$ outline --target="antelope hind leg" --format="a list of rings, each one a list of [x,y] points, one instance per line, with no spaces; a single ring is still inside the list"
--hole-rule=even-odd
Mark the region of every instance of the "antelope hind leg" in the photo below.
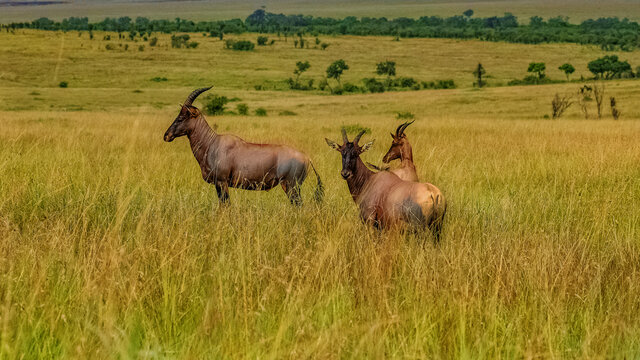
[[[229,197],[228,186],[225,184],[217,184],[215,185],[220,205],[221,204],[228,204],[229,202]]]
[[[289,199],[292,205],[298,206],[302,206],[302,201],[300,189],[300,184],[295,183],[291,184],[290,182],[285,180],[281,184],[282,188]]]

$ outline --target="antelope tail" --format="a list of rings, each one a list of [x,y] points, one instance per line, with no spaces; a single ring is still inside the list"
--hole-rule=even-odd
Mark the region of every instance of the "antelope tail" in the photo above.
[[[311,161],[309,161],[310,164],[316,176],[317,181],[317,185],[314,194],[314,199],[317,203],[321,203],[323,201],[324,193],[324,186],[318,173],[315,167]]]

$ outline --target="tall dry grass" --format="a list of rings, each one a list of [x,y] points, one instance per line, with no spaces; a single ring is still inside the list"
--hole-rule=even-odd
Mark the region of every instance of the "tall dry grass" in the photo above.
[[[0,77],[0,358],[637,358],[640,353],[640,223],[639,83],[633,80],[607,82],[607,95],[617,97],[623,120],[584,120],[575,106],[559,121],[545,120],[553,94],[575,92],[579,83],[470,90],[472,68],[481,60],[496,82],[522,76],[528,61],[565,62],[564,54],[571,53],[578,67],[603,53],[593,48],[562,44],[533,46],[463,41],[336,37],[327,51],[297,50],[285,43],[247,55],[223,51],[219,43],[204,39],[197,50],[171,50],[164,46],[142,52],[107,52],[101,40],[90,41],[73,33],[59,33],[0,34]],[[309,179],[302,192],[307,204],[299,209],[291,207],[280,188],[264,193],[231,190],[231,206],[219,209],[213,187],[204,183],[184,138],[165,144],[161,136],[176,114],[176,105],[193,89],[213,82],[217,94],[240,98],[252,109],[267,108],[268,117],[230,116],[209,119],[220,131],[234,133],[250,141],[289,144],[310,154],[327,187],[326,201],[319,207],[310,202],[315,179]],[[396,112],[414,112],[418,121],[407,129],[420,177],[441,187],[450,204],[441,245],[434,247],[429,238],[375,232],[361,224],[340,173],[340,156],[325,145],[323,137],[338,139],[341,125],[369,127],[377,143],[364,160],[378,163],[389,144],[388,133],[397,127]],[[345,57],[353,67],[345,82],[371,75],[377,57],[384,59],[397,55],[399,70],[423,79],[454,77],[462,89],[340,96],[303,92],[252,91],[253,82],[279,81],[288,76],[296,60],[313,60],[309,76],[318,76],[333,57]],[[164,75],[167,83],[152,83],[149,78]],[[69,89],[56,87],[63,80],[69,81]],[[638,52],[627,54],[633,65]]]
[[[305,207],[293,209],[279,188],[266,193],[232,191],[230,207],[218,209],[214,189],[202,181],[185,139],[163,144],[162,135],[175,113],[147,109],[136,113],[116,112],[66,113],[2,112],[0,160],[0,358],[389,358],[604,357],[633,358],[640,354],[640,243],[639,127],[632,121],[475,120],[445,116],[417,122],[408,131],[421,177],[442,187],[450,203],[442,243],[436,247],[427,239],[391,234],[379,234],[362,225],[339,172],[340,156],[325,146],[323,137],[339,138],[339,126],[348,122],[370,126],[378,143],[365,159],[377,161],[387,149],[386,133],[394,127],[388,116],[356,115],[313,122],[313,110],[303,116],[262,118],[226,117],[209,121],[251,140],[287,142],[311,155],[327,187],[326,203],[318,207],[311,202],[313,178],[304,186]],[[348,102],[331,110],[348,112]]]

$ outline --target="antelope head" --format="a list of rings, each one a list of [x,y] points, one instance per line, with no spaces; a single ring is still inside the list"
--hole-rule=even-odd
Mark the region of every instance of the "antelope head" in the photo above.
[[[200,117],[201,113],[199,109],[192,105],[193,101],[202,93],[212,88],[213,87],[207,87],[205,88],[201,88],[194,91],[189,95],[184,103],[181,107],[180,112],[171,125],[164,134],[164,141],[169,142],[173,141],[177,137],[187,135],[192,131],[195,124],[195,120]]]
[[[397,129],[395,135],[392,132],[391,136],[393,140],[390,148],[383,158],[383,163],[388,163],[393,160],[401,157],[402,150],[405,145],[408,141],[405,134],[404,135],[404,130],[416,120],[410,122],[406,122],[400,125]]]
[[[368,150],[372,147],[374,140],[367,143],[361,146],[358,143],[361,137],[366,132],[363,129],[353,140],[353,142],[349,142],[345,129],[342,129],[343,144],[340,145],[329,139],[325,138],[325,140],[330,147],[341,153],[342,159],[342,167],[341,176],[346,180],[353,176],[356,170],[357,161],[362,153]]]

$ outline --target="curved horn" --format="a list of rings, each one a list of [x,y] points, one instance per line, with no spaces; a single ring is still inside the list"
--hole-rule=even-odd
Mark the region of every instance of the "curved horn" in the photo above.
[[[361,130],[359,134],[354,138],[353,143],[356,145],[358,145],[358,142],[363,134],[365,134],[366,131],[365,130]]]
[[[342,130],[341,131],[343,139],[343,143],[346,144],[348,143],[348,139],[346,131],[344,127],[340,129]]]
[[[401,133],[400,132],[401,129],[404,124],[405,123],[401,124],[397,127],[395,134],[396,138],[398,135],[399,137]]]
[[[401,125],[401,129],[400,130],[399,135],[403,134],[405,129],[414,122],[416,121],[414,120],[410,122],[407,122]]]
[[[192,105],[193,101],[202,93],[212,88],[214,86],[209,86],[211,87],[207,87],[194,90],[190,95],[189,95],[184,103],[185,106],[189,106]]]

